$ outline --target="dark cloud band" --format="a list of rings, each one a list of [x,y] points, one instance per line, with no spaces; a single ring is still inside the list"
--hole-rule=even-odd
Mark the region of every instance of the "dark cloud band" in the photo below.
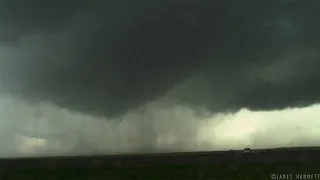
[[[136,3],[121,1],[116,3],[90,2],[85,0],[74,2],[56,1],[50,4],[35,0],[33,3],[5,1],[1,7],[0,31],[2,56],[0,62],[1,90],[16,94],[29,101],[50,101],[59,106],[82,112],[108,116],[119,115],[146,102],[155,100],[185,80],[200,72],[196,77],[204,79],[205,87],[182,89],[173,97],[177,102],[191,106],[205,106],[214,111],[235,110],[244,107],[255,109],[276,109],[296,105],[301,101],[304,105],[318,102],[319,98],[318,84],[320,76],[315,69],[320,62],[317,53],[312,56],[306,54],[310,48],[316,51],[320,44],[320,27],[317,23],[320,5],[318,1],[269,1],[264,3],[248,0],[240,4],[236,1],[177,1],[146,2],[140,1]],[[303,62],[295,63],[283,56],[288,56],[288,52],[299,52],[296,56],[303,56]],[[281,66],[293,68],[278,72],[273,64],[280,60],[284,62]],[[279,86],[277,79],[284,79]],[[271,69],[263,71],[263,67],[271,67]],[[198,82],[192,82],[190,86],[196,86]],[[277,77],[272,79],[275,73],[278,73]]]

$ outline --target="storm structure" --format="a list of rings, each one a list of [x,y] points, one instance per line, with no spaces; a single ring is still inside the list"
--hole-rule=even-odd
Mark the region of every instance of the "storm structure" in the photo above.
[[[85,0],[75,1],[56,1],[48,2],[37,0],[28,1],[16,0],[2,0],[0,8],[0,87],[2,94],[11,93],[29,102],[36,103],[48,101],[60,107],[83,113],[109,117],[120,116],[129,110],[164,96],[167,92],[183,82],[194,79],[194,84],[179,90],[170,96],[173,102],[194,108],[204,107],[213,112],[233,111],[243,108],[265,110],[309,105],[320,101],[320,75],[317,70],[320,63],[318,50],[320,43],[320,26],[317,22],[320,15],[320,2],[315,0],[276,1],[272,0],[260,2],[251,0],[239,1],[230,0],[146,1],[89,1]],[[197,92],[192,90],[197,86]]]
[[[88,153],[95,154],[137,152],[182,151],[277,147],[319,145],[319,126],[320,76],[318,69],[320,62],[320,25],[317,21],[320,17],[320,0],[268,0],[264,1],[248,0],[156,0],[152,1],[142,0],[132,1],[126,0],[110,1],[94,0],[44,1],[0,0],[0,157],[55,155],[70,155]]]

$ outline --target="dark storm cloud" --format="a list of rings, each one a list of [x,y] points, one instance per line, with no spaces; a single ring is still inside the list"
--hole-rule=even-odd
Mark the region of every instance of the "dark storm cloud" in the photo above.
[[[125,1],[106,2],[98,1],[54,1],[50,3],[34,0],[32,1],[2,1],[0,13],[1,42],[0,67],[2,91],[10,92],[20,96],[29,101],[50,101],[60,106],[86,113],[93,113],[101,115],[118,115],[130,109],[156,99],[189,77],[196,71],[200,71],[205,81],[208,92],[202,102],[188,100],[198,96],[201,91],[179,99],[179,103],[199,104],[206,105],[214,111],[220,111],[244,107],[263,109],[283,108],[304,100],[308,104],[317,102],[319,78],[317,71],[307,76],[294,75],[294,80],[289,79],[280,85],[264,78],[255,78],[251,79],[244,75],[251,71],[269,64],[285,52],[298,50],[304,53],[303,49],[316,48],[320,45],[319,32],[320,28],[316,20],[320,13],[318,1],[273,1],[259,2],[250,0],[242,1],[210,1],[202,0],[178,1]],[[314,65],[320,64],[316,57],[312,57]]]

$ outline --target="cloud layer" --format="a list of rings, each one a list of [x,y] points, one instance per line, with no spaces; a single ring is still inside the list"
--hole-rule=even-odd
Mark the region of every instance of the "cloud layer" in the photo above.
[[[319,116],[315,113],[311,116],[306,115],[318,106],[310,106],[320,102],[320,77],[319,70],[320,26],[318,22],[320,1],[288,1],[270,0],[265,2],[228,0],[214,1],[205,0],[137,1],[89,1],[85,0],[64,2],[59,0],[49,3],[36,0],[31,2],[2,0],[0,8],[0,90],[1,142],[7,143],[2,152],[5,157],[8,152],[20,154],[16,146],[29,141],[26,136],[33,137],[35,142],[40,143],[43,149],[35,152],[67,154],[72,151],[87,152],[129,152],[197,150],[252,146],[302,145],[302,141],[312,144],[318,130],[307,132],[301,131],[294,141],[288,141],[297,123],[310,129],[309,123]],[[266,122],[273,123],[272,115],[279,116],[279,123],[271,126],[288,126],[290,130],[284,129],[278,142],[268,143],[275,133]],[[231,134],[233,124],[250,124],[250,128],[244,127],[245,132],[238,131],[241,141]],[[301,119],[309,119],[307,123],[293,120],[301,114]],[[260,134],[254,129],[259,129]]]
[[[141,1],[134,4],[125,1],[116,3],[95,1],[81,1],[66,3],[59,0],[49,4],[34,0],[34,3],[3,1],[1,9],[0,68],[1,92],[13,93],[31,102],[50,101],[55,104],[75,111],[111,117],[118,116],[133,108],[155,100],[188,78],[204,78],[209,96],[199,105],[206,106],[213,111],[235,111],[244,107],[252,109],[277,109],[295,105],[303,101],[305,106],[319,101],[319,76],[316,69],[319,63],[319,56],[317,52],[320,40],[319,32],[320,28],[316,20],[319,14],[314,8],[319,6],[318,1],[269,1],[264,4],[249,0],[240,4],[235,1],[187,1],[171,3],[165,1],[149,3]],[[183,104],[192,102],[194,95],[178,99]],[[193,75],[198,72],[202,75]]]

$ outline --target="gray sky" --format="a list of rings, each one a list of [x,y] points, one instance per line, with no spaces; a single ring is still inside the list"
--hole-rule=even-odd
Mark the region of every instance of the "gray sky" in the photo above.
[[[314,105],[302,108],[293,108],[274,111],[252,111],[244,109],[234,113],[225,114],[221,113],[213,114],[205,110],[200,113],[186,107],[180,106],[170,107],[159,102],[150,103],[138,111],[127,112],[121,119],[109,119],[74,113],[64,109],[58,108],[49,103],[44,103],[40,105],[31,105],[15,98],[3,97],[0,100],[0,111],[1,117],[0,128],[1,138],[0,157],[24,156],[67,155],[128,153],[151,152],[193,151],[214,150],[222,150],[252,148],[270,148],[281,147],[314,146],[320,145],[318,140],[320,136],[320,123],[319,119],[320,105]],[[25,136],[30,135],[37,135],[37,137]]]
[[[129,110],[161,97],[168,91],[192,76],[204,78],[208,87],[206,101],[202,101],[199,105],[208,107],[212,112],[223,111],[233,112],[244,107],[251,109],[280,109],[298,104],[309,105],[319,101],[319,75],[317,69],[320,61],[317,53],[320,41],[318,20],[319,12],[316,8],[320,6],[318,1],[268,1],[264,3],[248,0],[239,3],[235,1],[209,1],[205,0],[195,1],[143,1],[134,2],[107,1],[55,1],[50,4],[35,0],[34,3],[22,1],[12,1],[2,0],[0,25],[1,29],[0,40],[0,73],[1,91],[13,93],[27,101],[34,102],[50,101],[58,106],[79,112],[112,117],[119,116]],[[196,97],[179,98],[179,104],[198,105],[190,101]],[[215,97],[222,98],[217,101]],[[269,69],[263,69],[265,65]]]
[[[0,0],[0,85],[1,123],[1,141],[8,143],[3,153],[11,152],[17,148],[18,134],[30,135],[46,138],[47,144],[42,151],[48,153],[50,149],[58,148],[54,152],[68,153],[72,149],[81,152],[89,146],[93,152],[118,152],[127,150],[140,152],[173,150],[205,149],[211,147],[215,149],[248,146],[272,145],[267,137],[274,133],[268,128],[272,126],[285,126],[296,128],[290,115],[281,115],[297,111],[289,109],[309,107],[320,102],[320,79],[319,68],[320,26],[318,22],[320,14],[320,0],[301,0],[291,1],[271,0],[263,2],[254,0],[219,0],[215,1],[207,0],[116,1],[88,0],[72,1],[53,1],[49,3],[38,0],[28,1]],[[220,129],[232,127],[228,122],[244,124],[248,124],[250,120],[238,120],[243,114],[261,121],[261,128],[269,129],[263,134],[255,135],[255,140],[241,140],[244,144],[237,144],[235,140],[222,140],[224,132]],[[302,138],[309,138],[308,133],[300,136],[293,142],[281,141],[279,146],[305,142],[312,144],[313,140],[307,141]],[[288,116],[279,124],[265,123],[265,118],[271,115],[277,117]],[[204,123],[209,118],[203,118],[204,114],[210,114],[210,124],[214,124],[213,130],[196,130],[204,128],[197,123]],[[198,131],[209,134],[214,131],[213,136],[218,138],[203,144]],[[171,143],[159,142],[162,136],[179,137]],[[135,138],[136,145],[127,144],[127,137]],[[95,145],[103,136],[106,142]],[[178,130],[169,130],[176,125]],[[310,127],[303,122],[302,126]],[[245,112],[240,110],[249,109]]]

